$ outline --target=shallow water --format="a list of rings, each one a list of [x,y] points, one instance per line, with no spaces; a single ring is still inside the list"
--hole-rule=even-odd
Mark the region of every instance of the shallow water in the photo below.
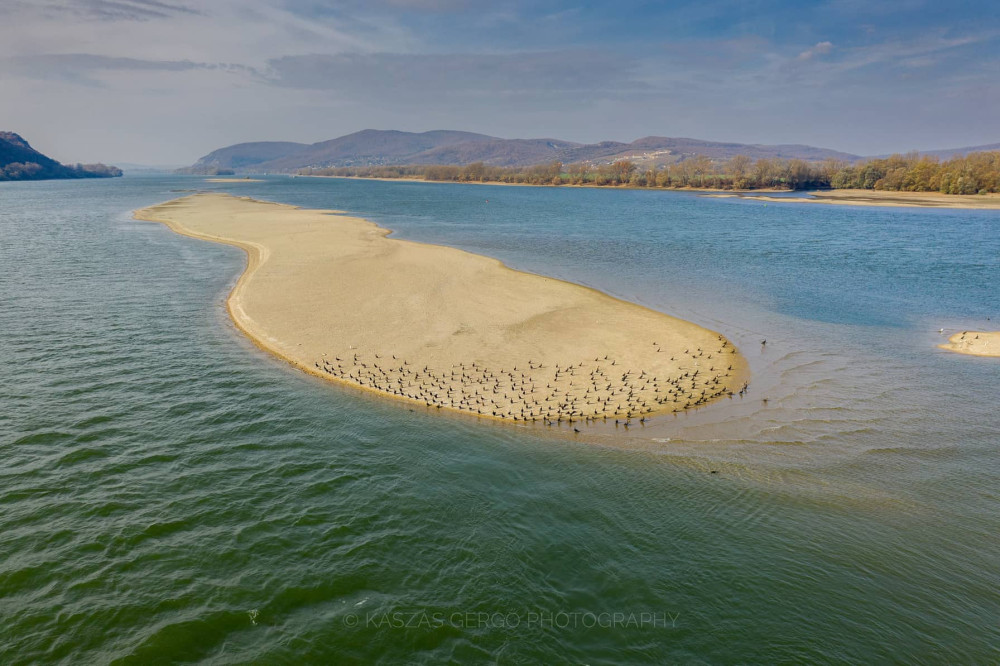
[[[387,662],[603,663],[1000,662],[1000,497],[999,361],[937,351],[938,329],[1000,328],[1000,212],[782,205],[675,193],[272,178],[261,183],[209,184],[192,177],[128,177],[112,181],[5,183],[0,189],[0,619],[0,663],[78,663],[184,661],[216,663]],[[517,268],[573,280],[717,329],[740,345],[754,370],[749,396],[628,430],[592,429],[582,435],[427,413],[313,379],[260,352],[233,328],[224,311],[225,296],[245,262],[240,251],[175,235],[159,225],[131,220],[131,209],[183,195],[185,189],[225,191],[306,206],[347,210],[393,229],[398,237],[450,245],[499,258]]]

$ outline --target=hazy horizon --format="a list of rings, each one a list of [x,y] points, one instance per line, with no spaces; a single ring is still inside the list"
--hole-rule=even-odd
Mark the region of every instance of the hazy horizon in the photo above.
[[[986,2],[953,3],[946,7],[923,0],[890,3],[826,2],[803,7],[787,0],[760,3],[751,11],[735,0],[588,8],[557,1],[540,10],[525,2],[494,3],[486,10],[464,0],[380,0],[366,3],[313,0],[222,0],[211,5],[179,0],[16,0],[0,5],[0,128],[20,133],[39,150],[64,162],[93,161],[186,165],[214,149],[245,141],[281,140],[313,143],[369,128],[414,131],[457,129],[507,138],[555,138],[583,143],[658,135],[744,143],[812,145],[862,155],[962,147],[1000,142],[994,111],[1000,104],[1000,22]]]

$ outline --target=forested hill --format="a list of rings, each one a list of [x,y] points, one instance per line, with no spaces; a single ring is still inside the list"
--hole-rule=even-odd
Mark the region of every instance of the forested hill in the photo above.
[[[116,167],[99,164],[87,164],[65,165],[36,151],[21,136],[12,132],[0,131],[0,181],[115,177],[123,175],[121,170]]]
[[[812,161],[831,159],[849,161],[859,159],[856,155],[803,145],[767,145],[713,142],[694,139],[650,136],[628,143],[612,141],[584,144],[549,138],[529,139],[506,139],[466,132],[443,130],[415,133],[390,130],[365,130],[353,134],[313,144],[282,142],[258,142],[237,144],[213,151],[181,172],[211,174],[235,171],[258,172],[293,172],[301,168],[351,167],[395,165],[465,165],[481,162],[489,166],[522,167],[559,161],[563,163],[608,164],[620,160],[629,160],[644,167],[660,167],[700,156],[722,161],[743,154],[755,159],[797,159]]]

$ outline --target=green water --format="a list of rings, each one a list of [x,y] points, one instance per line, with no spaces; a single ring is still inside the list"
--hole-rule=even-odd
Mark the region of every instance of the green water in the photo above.
[[[668,193],[563,190],[274,178],[263,183],[212,186],[190,177],[128,177],[112,182],[6,183],[0,191],[0,663],[653,663],[1000,663],[1000,409],[1000,362],[936,351],[940,329],[999,326],[1000,213],[780,206]],[[257,350],[227,321],[223,300],[245,261],[240,251],[178,236],[158,225],[130,220],[131,209],[182,195],[177,189],[213,188],[302,205],[343,209],[377,220],[406,238],[453,245],[500,258],[516,267],[574,280],[718,329],[742,346],[755,373],[749,397],[622,432],[570,432],[482,423],[385,402],[301,374]]]

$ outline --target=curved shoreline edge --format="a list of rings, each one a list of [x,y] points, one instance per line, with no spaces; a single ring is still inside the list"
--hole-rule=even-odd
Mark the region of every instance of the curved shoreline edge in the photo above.
[[[641,418],[699,407],[741,390],[748,375],[745,359],[718,333],[580,285],[509,268],[498,260],[447,247],[386,238],[392,232],[361,218],[220,194],[197,194],[135,211],[134,218],[163,224],[178,234],[241,248],[247,256],[246,266],[227,298],[227,312],[239,330],[258,347],[308,373],[380,395],[478,417],[529,422],[589,422],[611,418]],[[397,305],[405,312],[393,315]]]

